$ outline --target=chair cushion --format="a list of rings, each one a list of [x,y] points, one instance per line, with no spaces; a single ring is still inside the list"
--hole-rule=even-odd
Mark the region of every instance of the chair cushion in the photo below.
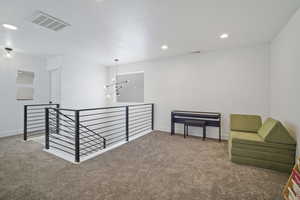
[[[279,149],[285,149],[294,150],[296,149],[296,145],[294,144],[285,144],[275,143],[265,142],[261,136],[257,134],[254,134],[250,132],[245,132],[231,131],[230,135],[230,139],[233,147],[234,143],[245,144],[257,146],[262,147],[272,148]]]
[[[289,134],[288,130],[278,121],[271,118],[268,118],[264,123],[260,129],[259,128],[258,134],[263,140],[270,143],[287,144],[296,144],[296,142],[293,137]]]
[[[247,115],[235,114],[231,114],[230,118],[230,122],[231,130],[234,131],[241,131],[257,133],[262,124],[262,121],[260,116],[256,115]]]

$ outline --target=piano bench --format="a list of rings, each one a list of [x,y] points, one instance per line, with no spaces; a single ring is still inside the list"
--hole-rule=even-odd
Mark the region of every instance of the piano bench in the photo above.
[[[188,137],[188,130],[189,126],[200,127],[204,128],[203,129],[203,140],[205,140],[206,136],[206,122],[201,120],[185,120],[184,123],[184,139],[187,135]]]

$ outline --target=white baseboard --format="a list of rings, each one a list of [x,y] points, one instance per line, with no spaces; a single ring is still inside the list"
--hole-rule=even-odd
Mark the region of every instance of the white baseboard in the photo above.
[[[23,134],[23,130],[21,129],[17,129],[19,130],[14,130],[4,131],[0,132],[0,138],[5,137],[13,136],[18,135],[22,135]]]

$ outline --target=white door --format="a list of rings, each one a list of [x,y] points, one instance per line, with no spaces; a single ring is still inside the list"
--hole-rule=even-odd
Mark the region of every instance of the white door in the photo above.
[[[55,69],[50,71],[50,97],[49,101],[53,103],[60,103],[60,71],[59,69]]]

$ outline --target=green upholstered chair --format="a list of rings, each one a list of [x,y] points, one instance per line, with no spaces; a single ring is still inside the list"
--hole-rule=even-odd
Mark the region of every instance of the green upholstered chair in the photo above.
[[[277,120],[269,118],[262,124],[261,117],[256,115],[243,115],[231,114],[230,121],[231,128],[229,140],[229,153],[231,161],[241,164],[246,164],[286,172],[290,172],[295,161],[295,157],[296,143],[293,137],[291,137],[287,129]]]

